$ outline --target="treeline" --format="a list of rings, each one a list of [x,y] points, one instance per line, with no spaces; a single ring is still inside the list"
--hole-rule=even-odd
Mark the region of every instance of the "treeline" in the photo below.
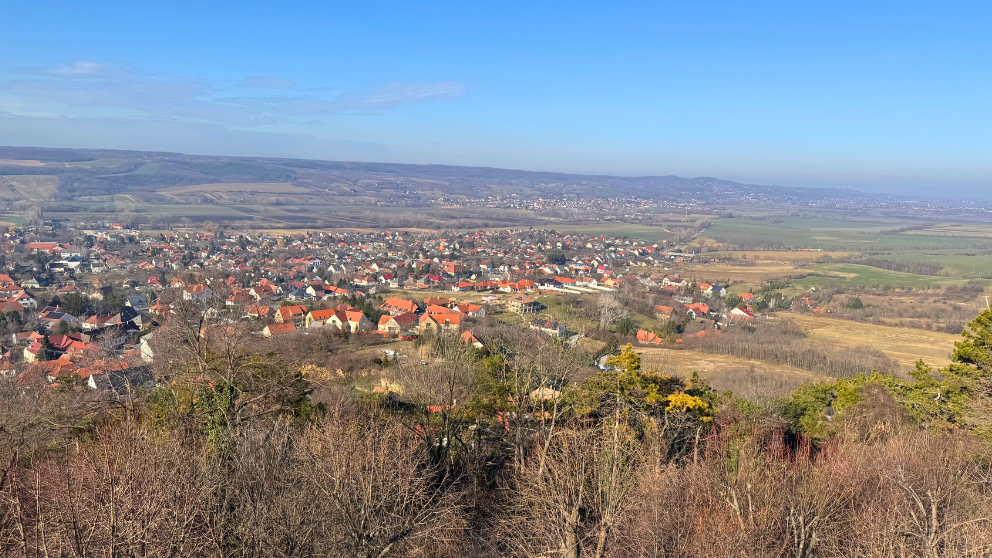
[[[43,162],[77,162],[90,161],[95,158],[83,151],[69,149],[47,148],[19,147],[0,147],[0,158],[5,159],[37,160]]]
[[[780,242],[754,239],[743,237],[731,237],[716,235],[711,236],[717,244],[721,245],[724,249],[732,251],[755,251],[778,250],[789,249],[786,245]]]
[[[860,264],[887,270],[921,275],[934,276],[943,276],[944,265],[907,260],[890,260],[870,257],[853,260],[852,263]]]

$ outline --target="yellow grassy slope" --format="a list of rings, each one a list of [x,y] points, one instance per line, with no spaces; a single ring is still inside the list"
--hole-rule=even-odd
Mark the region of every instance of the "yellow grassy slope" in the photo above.
[[[794,314],[789,314],[788,318],[792,319],[808,333],[810,340],[825,345],[832,345],[842,348],[868,345],[881,351],[907,369],[912,367],[917,360],[922,359],[932,366],[939,367],[946,365],[954,348],[954,342],[960,340],[960,336],[956,335],[915,329],[862,323],[840,319]]]

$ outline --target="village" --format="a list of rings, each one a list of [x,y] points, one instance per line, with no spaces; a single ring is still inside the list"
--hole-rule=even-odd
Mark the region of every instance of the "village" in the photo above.
[[[178,304],[190,305],[217,322],[248,322],[261,339],[326,332],[379,344],[443,335],[459,336],[465,344],[482,347],[486,341],[473,325],[495,321],[512,323],[573,344],[586,335],[586,326],[550,311],[545,303],[557,299],[599,301],[615,299],[620,292],[649,294],[663,302],[649,310],[654,319],[679,325],[666,333],[624,325],[628,310],[599,310],[603,330],[618,323],[617,332],[641,344],[682,343],[681,334],[700,336],[755,317],[751,292],[732,297],[734,306],[726,308],[727,287],[688,280],[663,271],[690,262],[695,255],[628,238],[614,238],[541,230],[503,230],[437,234],[398,232],[314,232],[290,235],[226,233],[222,231],[144,232],[117,222],[82,229],[53,222],[24,230],[12,227],[2,235],[4,273],[0,275],[0,314],[5,337],[0,369],[30,384],[84,386],[97,391],[156,384],[149,366],[155,359],[155,330]]]

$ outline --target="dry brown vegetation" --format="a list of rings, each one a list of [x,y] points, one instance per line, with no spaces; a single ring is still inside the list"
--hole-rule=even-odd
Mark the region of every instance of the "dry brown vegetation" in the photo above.
[[[898,364],[880,351],[867,344],[858,345],[853,343],[849,346],[855,350],[839,351],[834,349],[835,345],[816,344],[808,341],[801,327],[789,320],[780,319],[756,329],[746,328],[733,328],[726,331],[723,335],[686,339],[684,346],[704,351],[785,365],[834,377],[845,377],[870,373],[874,370],[891,373],[898,371]]]
[[[862,323],[824,317],[795,314],[788,317],[807,332],[811,341],[839,348],[849,349],[867,346],[879,351],[898,363],[904,369],[911,368],[917,360],[922,359],[934,366],[942,366],[948,363],[956,341],[960,340],[959,336],[950,334]]]
[[[7,188],[0,188],[0,193],[5,189],[11,192],[13,197],[30,200],[52,200],[57,190],[58,184],[57,177],[52,175],[9,175],[1,178],[0,182],[6,182]],[[4,192],[2,195],[7,196]]]
[[[801,385],[829,379],[829,377],[786,365],[742,358],[724,354],[717,354],[701,351],[660,347],[638,346],[637,350],[642,356],[643,366],[648,369],[655,369],[687,378],[695,372],[717,390],[730,390],[740,397],[753,400],[788,395]]]
[[[814,557],[873,556],[935,557],[992,554],[992,451],[983,436],[989,416],[957,416],[988,392],[987,373],[992,312],[973,323],[971,343],[944,384],[926,373],[914,384],[858,379],[798,386],[770,384],[772,369],[754,365],[724,379],[745,398],[715,391],[699,377],[650,369],[662,350],[653,348],[643,359],[628,347],[608,362],[610,371],[595,368],[590,354],[531,331],[493,321],[478,324],[475,332],[488,342],[483,349],[467,348],[456,336],[422,337],[415,345],[420,358],[372,361],[361,337],[330,332],[258,340],[258,321],[222,319],[227,294],[219,285],[213,301],[177,303],[156,332],[154,371],[160,385],[149,392],[106,394],[0,377],[0,556],[268,557],[519,556],[547,557],[702,556]],[[886,357],[868,352],[848,357],[820,354],[795,326],[771,324],[749,348],[747,328],[717,336],[734,353],[758,352],[764,361],[799,359],[804,367],[846,376]],[[371,370],[397,389],[359,389]]]
[[[91,436],[54,452],[27,451],[13,455],[5,448],[5,472],[0,490],[0,548],[5,556],[465,556],[883,556],[978,556],[992,551],[992,480],[987,467],[988,449],[966,434],[922,432],[888,395],[877,392],[849,412],[836,439],[817,449],[804,439],[792,444],[770,423],[753,422],[731,412],[719,415],[711,431],[687,452],[671,451],[683,439],[674,424],[639,439],[624,429],[570,422],[561,425],[546,447],[527,437],[521,464],[497,466],[499,440],[480,438],[437,465],[418,431],[375,409],[339,406],[311,425],[299,427],[285,421],[242,426],[232,431],[222,452],[184,429],[165,431],[131,413],[93,430]]]

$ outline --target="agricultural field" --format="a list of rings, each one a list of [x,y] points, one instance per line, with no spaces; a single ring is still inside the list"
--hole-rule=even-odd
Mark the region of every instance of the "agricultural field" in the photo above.
[[[835,347],[839,350],[866,345],[878,349],[897,362],[906,370],[912,368],[917,360],[922,359],[933,367],[940,367],[948,364],[955,342],[961,339],[958,335],[912,329],[862,323],[839,319],[797,314],[789,314],[789,319],[794,321],[807,332],[812,342]]]
[[[620,223],[609,223],[584,224],[550,223],[543,226],[561,232],[571,232],[590,235],[599,235],[620,237],[625,236],[653,243],[674,239],[675,235],[662,227]]]
[[[46,164],[38,160],[14,159],[0,159],[0,165],[28,166],[43,166]]]
[[[794,264],[767,261],[754,265],[706,264],[692,264],[678,271],[681,276],[691,280],[701,280],[709,282],[724,283],[741,282],[746,286],[757,286],[766,281],[782,277],[799,274],[799,272]]]
[[[707,252],[707,255],[712,257],[759,261],[764,265],[764,262],[805,262],[814,261],[820,258],[826,257],[837,258],[844,258],[852,255],[854,253],[847,251],[800,251],[778,250],[770,250],[768,251],[713,251]]]
[[[942,223],[918,230],[909,231],[905,234],[914,235],[947,236],[982,238],[992,238],[992,225],[980,224]]]
[[[724,243],[818,248],[828,251],[912,250],[956,248],[960,249],[975,248],[991,244],[988,238],[955,237],[923,234],[919,231],[909,231],[915,234],[890,232],[903,227],[917,224],[913,221],[882,218],[875,220],[804,218],[784,218],[763,220],[735,219],[719,219],[692,244],[696,246]]]
[[[45,201],[52,199],[58,187],[58,177],[53,175],[7,175],[0,178],[0,196],[7,197],[8,193],[19,199]]]
[[[894,228],[898,224],[891,221],[878,221],[783,218],[766,220],[730,219],[722,219],[718,221],[703,234],[701,238],[707,238],[719,242],[744,242],[778,244],[783,246],[831,249],[864,249],[870,247],[884,230]]]
[[[887,270],[864,265],[841,263],[831,263],[827,264],[814,264],[795,271],[809,275],[805,278],[795,280],[794,284],[806,287],[899,287],[926,288],[959,284],[966,282],[964,278],[943,277],[913,274]]]
[[[175,195],[199,193],[228,192],[266,193],[283,194],[314,194],[313,190],[288,183],[214,183],[205,184],[169,187],[157,190],[158,193]]]
[[[992,277],[992,252],[980,254],[976,253],[948,253],[903,254],[877,256],[881,259],[913,261],[944,266],[943,273],[950,277],[979,279]]]

